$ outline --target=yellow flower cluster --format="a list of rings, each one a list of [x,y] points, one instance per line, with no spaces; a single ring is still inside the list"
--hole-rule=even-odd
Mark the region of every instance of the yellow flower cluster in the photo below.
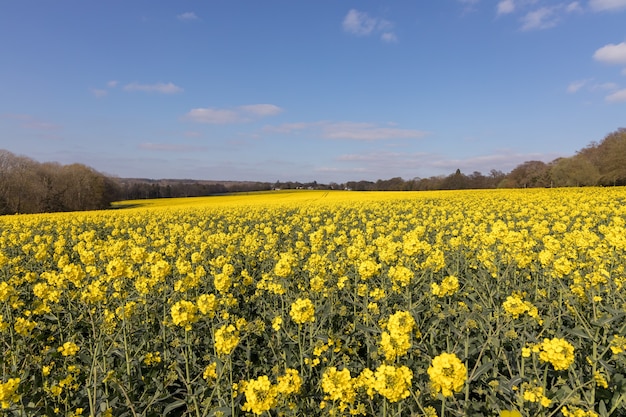
[[[539,359],[544,362],[549,362],[553,366],[555,370],[566,370],[574,361],[574,347],[564,339],[560,338],[546,339],[543,340],[540,346]]]
[[[179,326],[184,327],[186,331],[190,331],[192,328],[192,324],[196,322],[198,318],[197,314],[198,308],[196,304],[185,300],[181,300],[173,305],[171,308],[171,313],[172,321],[175,325]]]
[[[276,406],[280,398],[299,393],[302,385],[302,379],[296,369],[287,369],[284,375],[278,377],[278,384],[272,384],[268,376],[264,375],[252,380],[246,381],[242,383],[246,401],[242,407],[243,410],[252,412],[258,415],[270,410]]]
[[[599,417],[599,414],[592,410],[585,410],[581,408],[574,406],[569,407],[565,406],[560,409],[564,417]]]
[[[411,346],[411,334],[416,326],[416,322],[410,313],[405,311],[398,311],[389,317],[386,327],[387,331],[382,332],[381,337],[381,348],[387,360],[393,361],[407,353]]]
[[[448,296],[452,295],[458,291],[459,285],[458,278],[454,276],[448,276],[442,280],[441,284],[433,283],[431,285],[431,293],[436,296],[441,298],[442,297]]]
[[[65,342],[62,346],[58,347],[58,352],[59,352],[64,356],[72,356],[76,354],[80,349],[74,342]]]
[[[224,355],[229,355],[236,348],[239,343],[240,339],[239,332],[234,325],[230,324],[231,325],[224,325],[219,328],[215,331],[215,341],[214,343],[217,354],[221,356]]]
[[[350,371],[346,368],[339,370],[335,367],[328,367],[322,375],[321,386],[325,395],[324,399],[336,403],[339,410],[343,413],[348,407],[352,408],[351,413],[359,407],[353,408],[359,391],[363,390],[371,400],[376,392],[391,402],[397,402],[409,396],[413,373],[407,366],[396,366],[381,364],[375,371],[365,368],[356,378],[352,377]]]
[[[375,380],[373,383],[373,388],[381,395],[391,402],[397,402],[409,396],[410,395],[409,388],[410,388],[413,375],[412,371],[406,366],[397,367],[383,364],[378,367],[374,374]]]
[[[20,396],[16,394],[20,381],[20,378],[11,378],[5,383],[0,383],[0,403],[2,408],[5,409],[9,408],[11,403],[19,401]]]
[[[610,348],[612,352],[616,355],[622,353],[626,350],[626,337],[622,336],[615,334],[617,335],[614,335],[610,343]]]
[[[508,296],[502,305],[505,311],[506,312],[511,315],[514,319],[518,319],[520,315],[527,313],[530,317],[535,318],[540,325],[543,321],[539,316],[538,309],[531,302],[523,300],[522,295],[515,293],[515,294]]]
[[[299,298],[291,304],[290,316],[295,323],[300,324],[311,323],[315,321],[315,308],[313,302],[308,298],[303,299]]]
[[[534,386],[527,383],[522,384],[523,394],[523,400],[533,403],[538,403],[544,407],[548,407],[551,405],[552,401],[544,395],[544,390],[542,386]]]
[[[433,358],[430,366],[427,371],[430,378],[431,386],[434,392],[441,392],[444,397],[452,396],[454,392],[460,392],[467,378],[467,369],[464,363],[453,353],[443,353]]]
[[[321,378],[321,386],[324,393],[326,394],[325,399],[335,402],[335,401],[339,402],[341,411],[343,411],[349,404],[354,402],[356,394],[353,384],[353,379],[350,372],[347,368],[338,371],[334,366],[326,369]]]

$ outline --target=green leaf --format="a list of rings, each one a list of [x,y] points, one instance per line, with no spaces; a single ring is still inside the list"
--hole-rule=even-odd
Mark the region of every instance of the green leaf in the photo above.
[[[172,403],[171,403],[164,408],[163,412],[163,416],[168,416],[171,411],[180,407],[185,406],[186,406],[186,401],[181,399]]]
[[[476,380],[482,375],[488,371],[493,368],[493,362],[489,361],[488,361],[484,363],[471,375],[470,380],[470,382]]]
[[[602,400],[599,402],[599,406],[598,411],[601,417],[607,417],[609,416],[604,400]]]
[[[581,338],[589,340],[590,338],[587,332],[586,332],[582,329],[579,327],[573,327],[575,328],[567,329],[568,332],[574,336],[577,336]]]
[[[213,409],[209,415],[210,416],[214,416],[219,413],[223,416],[226,417],[230,416],[231,414],[231,409],[228,407],[222,407],[214,409]]]

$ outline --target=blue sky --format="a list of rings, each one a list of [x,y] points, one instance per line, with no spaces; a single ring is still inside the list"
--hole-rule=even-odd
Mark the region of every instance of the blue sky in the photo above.
[[[425,177],[452,173],[458,168],[465,173],[495,169],[507,172],[526,160],[549,160],[571,154],[626,124],[626,0],[519,0],[355,1],[121,0],[99,1],[92,0],[0,1],[0,148],[44,162],[82,163],[108,174],[124,177],[320,182]]]

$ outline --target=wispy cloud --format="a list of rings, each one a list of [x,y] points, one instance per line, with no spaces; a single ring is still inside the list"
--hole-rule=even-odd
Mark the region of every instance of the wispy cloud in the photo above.
[[[617,11],[621,10],[626,9],[626,0],[590,0],[589,3],[590,8],[595,11]]]
[[[516,7],[515,4],[514,0],[501,0],[497,5],[497,15],[502,15],[509,14],[514,12]]]
[[[602,47],[595,51],[593,58],[598,61],[608,64],[626,64],[626,41],[618,44],[608,44]]]
[[[394,43],[398,41],[397,36],[392,32],[386,32],[382,34],[381,35],[381,40],[386,41],[384,42]]]
[[[183,116],[183,120],[199,123],[214,124],[226,124],[250,122],[259,118],[277,115],[284,110],[274,104],[254,104],[252,105],[245,105],[233,108],[195,108],[191,110]]]
[[[567,88],[567,92],[570,93],[575,93],[577,92],[589,82],[589,80],[579,80],[570,83]]]
[[[98,98],[102,98],[108,95],[109,94],[109,90],[114,88],[118,85],[118,81],[114,80],[111,80],[106,83],[106,88],[90,88],[89,90],[94,97]]]
[[[585,87],[585,90],[592,92],[605,91],[609,91],[618,89],[619,87],[616,83],[610,82],[602,82],[604,83],[593,82],[593,78],[588,79],[575,81],[569,84],[567,88],[567,93],[576,93]]]
[[[323,129],[324,137],[328,139],[360,140],[367,141],[397,139],[419,139],[428,135],[428,132],[409,129],[403,129],[392,127],[382,127],[378,125],[370,123],[339,122],[326,125]]]
[[[255,104],[253,105],[243,105],[238,108],[241,112],[263,117],[276,115],[284,111],[279,107],[275,105],[271,104]]]
[[[371,34],[377,26],[377,19],[370,17],[366,12],[361,12],[355,9],[351,9],[347,14],[344,19],[342,25],[344,30],[349,33],[360,36],[363,36]]]
[[[58,131],[63,129],[63,126],[55,123],[45,121],[38,118],[32,115],[28,114],[5,113],[0,115],[0,119],[13,120],[20,122],[20,127],[27,129],[43,131]]]
[[[145,142],[138,145],[139,149],[146,150],[156,151],[173,152],[188,152],[203,151],[207,149],[206,147],[197,146],[193,145],[182,144],[160,143]]]
[[[269,132],[288,134],[307,131],[325,139],[339,140],[373,141],[399,139],[421,139],[431,134],[425,131],[410,129],[403,129],[387,125],[383,125],[371,123],[318,121],[319,122],[311,122],[289,123],[276,126],[267,126],[262,130]]]
[[[90,91],[95,97],[100,98],[104,97],[108,95],[108,91],[104,89],[101,89],[91,88]]]
[[[538,30],[551,28],[557,25],[568,15],[575,13],[583,13],[584,10],[579,1],[563,2],[553,4],[547,6],[537,7],[538,0],[501,0],[497,3],[496,10],[496,16],[520,14],[521,30],[524,31]]]
[[[566,12],[571,13],[581,13],[583,12],[583,8],[578,1],[576,1],[569,3],[565,8]]]
[[[560,19],[557,7],[541,7],[539,9],[529,12],[521,19],[522,23],[522,27],[521,28],[523,31],[539,29],[547,29],[556,26]]]
[[[187,12],[177,15],[177,19],[183,21],[187,21],[198,20],[198,16],[193,12]]]
[[[355,9],[351,9],[344,18],[342,25],[344,31],[356,36],[367,36],[375,34],[380,34],[381,41],[390,42],[398,42],[397,35],[391,30],[393,27],[393,23],[387,20],[370,16],[365,12],[359,11]]]
[[[62,129],[62,126],[54,123],[47,122],[36,120],[32,120],[22,124],[22,127],[29,129],[49,131],[57,131]]]
[[[151,92],[155,92],[163,94],[174,94],[182,92],[183,90],[182,88],[171,83],[141,84],[134,82],[124,86],[123,89],[125,91],[134,91]]]
[[[475,10],[476,6],[480,1],[481,0],[458,0],[463,6],[463,10],[466,14]]]
[[[349,169],[355,172],[377,174],[389,177],[400,175],[404,178],[411,178],[423,172],[430,176],[434,173],[451,174],[457,169],[461,169],[465,173],[476,171],[485,172],[492,169],[508,172],[524,161],[533,160],[551,161],[559,156],[555,154],[521,153],[513,150],[503,149],[488,154],[473,156],[469,156],[465,158],[450,158],[437,153],[415,152],[404,153],[383,151],[379,152],[356,153],[341,155],[335,159],[340,166],[334,169],[326,167],[326,171],[334,171],[345,172]]]
[[[606,96],[605,100],[608,102],[613,103],[622,102],[626,102],[626,89],[622,89],[622,90],[617,91],[607,96]]]

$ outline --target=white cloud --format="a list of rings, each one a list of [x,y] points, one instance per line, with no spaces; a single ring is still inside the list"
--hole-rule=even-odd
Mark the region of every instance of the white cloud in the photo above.
[[[222,124],[235,123],[239,121],[238,114],[236,111],[224,109],[204,108],[194,108],[183,117],[187,120],[199,123],[216,124]]]
[[[597,11],[616,11],[626,9],[626,0],[589,0],[589,4],[592,10]]]
[[[513,13],[515,9],[515,5],[514,0],[502,0],[498,3],[497,8],[497,15],[501,15]]]
[[[626,68],[624,68],[621,72],[622,75],[626,76]]]
[[[570,3],[566,6],[566,10],[568,13],[579,12],[577,13],[583,12],[583,8],[582,7],[578,1],[575,1]]]
[[[464,5],[464,12],[471,12],[475,10],[475,6],[479,3],[480,0],[459,0],[460,3]]]
[[[617,91],[607,96],[605,99],[608,102],[614,103],[621,102],[626,102],[626,89],[622,89],[622,90]]]
[[[580,81],[575,81],[569,84],[567,88],[567,92],[570,93],[574,93],[578,92],[581,88],[587,84],[589,80],[578,80]]]
[[[139,144],[139,148],[145,150],[149,150],[171,152],[192,152],[206,150],[206,148],[197,146],[182,144],[155,143],[148,142],[143,143]]]
[[[90,90],[93,95],[97,98],[101,98],[107,96],[109,91],[102,89],[91,88]]]
[[[593,58],[598,61],[609,64],[626,64],[626,42],[623,42],[619,44],[609,44],[602,47],[595,51]]]
[[[303,122],[285,123],[280,125],[274,126],[270,125],[264,126],[262,130],[266,132],[274,133],[289,134],[294,134],[300,131],[317,128],[324,125],[329,122],[322,121],[320,122]]]
[[[112,80],[107,82],[107,87],[112,88],[116,87],[118,85],[118,81],[116,80]]]
[[[22,127],[30,129],[39,130],[49,131],[54,130],[54,131],[63,129],[61,128],[63,127],[57,124],[41,121],[36,120],[32,120],[23,124],[22,123]]]
[[[164,83],[148,84],[141,84],[134,82],[124,86],[124,91],[135,91],[152,92],[156,92],[164,94],[172,94],[179,93],[183,91],[183,89],[170,82],[166,84]]]
[[[221,124],[242,123],[249,122],[262,117],[277,115],[283,111],[280,107],[270,104],[256,104],[252,105],[245,105],[230,109],[210,108],[195,108],[188,112],[182,119],[198,123],[215,124]]]
[[[395,127],[389,124],[383,126],[372,123],[342,122],[319,121],[317,122],[311,122],[289,123],[276,126],[267,126],[262,129],[265,131],[286,134],[292,134],[303,131],[312,133],[326,139],[339,140],[355,140],[370,141],[396,139],[419,139],[431,134],[428,132],[411,129],[403,129]]]
[[[345,17],[342,23],[343,30],[349,33],[358,36],[368,36],[377,33],[383,32],[381,35],[381,39],[386,42],[393,42],[397,41],[397,37],[395,33],[390,30],[393,26],[393,23],[387,20],[369,16],[366,12],[362,12],[352,8]]]
[[[620,87],[615,83],[609,82],[605,82],[607,83],[601,83],[595,84],[589,88],[592,91],[608,91],[616,89]]]
[[[386,32],[381,35],[381,40],[391,43],[396,42],[398,41],[397,36],[392,32]]]
[[[382,178],[389,178],[393,176],[400,176],[404,178],[411,178],[418,174],[424,173],[430,177],[434,173],[446,175],[452,174],[457,168],[466,174],[475,171],[480,171],[484,174],[491,169],[501,170],[504,172],[508,172],[524,161],[533,160],[551,161],[560,155],[555,154],[521,153],[506,149],[502,149],[489,154],[459,158],[448,158],[441,154],[420,152],[406,153],[382,151],[357,154],[346,154],[339,156],[337,160],[342,166],[349,165],[355,171],[375,174]]]
[[[239,108],[241,111],[264,117],[269,116],[277,115],[283,111],[280,107],[270,104],[256,104],[254,105],[248,105],[240,106]]]
[[[556,12],[559,7],[543,7],[528,13],[522,18],[522,30],[546,29],[553,27],[557,24],[559,20],[558,16]]]
[[[177,16],[178,19],[182,21],[186,21],[197,20],[198,18],[198,16],[193,12],[186,12]]]
[[[20,127],[27,129],[39,130],[48,131],[53,131],[62,130],[63,126],[53,123],[44,121],[34,116],[29,114],[24,114],[6,113],[4,114],[0,114],[0,119],[13,120],[21,122]]]
[[[360,36],[368,35],[373,32],[377,25],[377,19],[370,17],[367,13],[359,11],[355,9],[351,9],[345,17],[343,21],[342,25],[345,31],[352,34]]]
[[[391,127],[381,127],[375,124],[367,123],[339,122],[325,125],[323,129],[323,137],[330,139],[359,140],[369,141],[395,139],[418,139],[427,136],[428,132],[409,129],[403,129]]]

